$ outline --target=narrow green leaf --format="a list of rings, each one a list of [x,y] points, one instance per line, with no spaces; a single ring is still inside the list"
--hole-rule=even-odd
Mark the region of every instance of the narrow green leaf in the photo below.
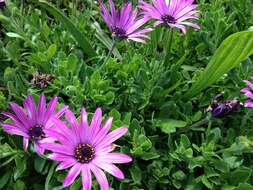
[[[231,35],[223,41],[219,48],[216,51],[214,55],[208,65],[204,71],[190,89],[185,95],[184,98],[189,98],[194,96],[215,82],[223,75],[228,72],[248,57],[253,54],[253,31],[242,31],[244,32],[239,32]]]
[[[49,190],[50,188],[49,189],[49,184],[54,172],[56,165],[57,165],[55,161],[51,166],[46,179],[45,186],[45,190]]]
[[[43,0],[40,0],[39,3],[40,6],[48,11],[60,21],[64,26],[73,36],[79,44],[83,50],[88,56],[92,57],[96,56],[96,53],[92,47],[89,42],[84,36],[82,32],[73,24],[71,20],[67,17],[60,11],[49,3]]]
[[[105,34],[101,28],[100,29],[99,23],[95,22],[92,25],[92,26],[96,31],[96,35],[95,33],[96,38],[102,42],[108,49],[108,50],[112,50],[111,49],[113,45],[113,41]],[[112,53],[113,53],[114,57],[115,56],[119,59],[120,59],[121,61],[122,57],[117,48],[115,46]]]

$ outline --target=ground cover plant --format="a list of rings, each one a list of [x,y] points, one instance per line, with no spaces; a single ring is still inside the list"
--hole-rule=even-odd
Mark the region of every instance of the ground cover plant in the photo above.
[[[0,0],[0,183],[0,189],[9,190],[57,190],[62,189],[77,190],[81,189],[126,190],[163,190],[172,189],[195,190],[253,190],[253,127],[253,69],[252,65],[253,43],[253,2],[249,0],[151,0],[132,1],[94,0]]]

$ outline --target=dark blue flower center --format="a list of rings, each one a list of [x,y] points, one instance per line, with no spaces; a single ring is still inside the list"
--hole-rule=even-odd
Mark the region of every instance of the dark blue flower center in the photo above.
[[[115,26],[113,27],[112,28],[112,36],[115,37],[122,38],[126,38],[126,31],[123,29]]]
[[[94,157],[95,153],[94,148],[90,147],[92,146],[88,144],[78,144],[78,145],[75,149],[75,156],[74,156],[77,160],[78,162],[83,163],[87,163],[91,161]]]
[[[29,134],[31,139],[34,140],[40,140],[44,138],[45,138],[45,133],[43,131],[43,126],[41,125],[35,125],[35,126],[30,128],[28,134]]]
[[[161,18],[164,23],[167,24],[169,23],[174,24],[176,23],[176,20],[173,16],[169,15],[163,15]]]

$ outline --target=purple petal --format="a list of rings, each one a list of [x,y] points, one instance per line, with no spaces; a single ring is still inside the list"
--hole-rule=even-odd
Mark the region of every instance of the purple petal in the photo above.
[[[250,100],[244,103],[244,107],[253,107],[253,101]]]
[[[90,127],[89,139],[91,140],[92,139],[96,136],[100,128],[102,117],[102,112],[101,108],[97,108],[92,119]]]
[[[66,169],[73,166],[73,165],[77,164],[77,161],[76,160],[72,158],[73,159],[69,158],[67,159],[66,159],[57,166],[56,171]]]
[[[91,163],[89,164],[90,168],[95,176],[99,184],[101,189],[104,190],[109,190],[109,185],[106,177],[103,171],[94,165],[94,164]]]
[[[38,117],[38,123],[43,124],[44,120],[43,122],[45,111],[46,113],[46,99],[44,95],[45,94],[42,94],[39,99],[38,106],[38,114],[39,112]]]
[[[47,108],[44,119],[44,122],[48,122],[46,121],[54,114],[57,103],[58,98],[56,97],[58,96],[54,96],[47,105]]]
[[[98,156],[97,161],[98,162],[116,163],[128,163],[132,161],[132,158],[125,154],[119,153],[106,153],[108,154],[100,155]]]
[[[66,125],[65,122],[62,121],[58,119],[52,118],[52,121],[56,124],[53,126],[53,130],[55,131],[63,136],[66,136],[64,137],[73,143],[70,144],[75,144],[75,145],[79,143],[78,139],[77,139],[76,135],[73,130]],[[59,141],[61,140],[59,139],[58,139]]]
[[[55,153],[58,153],[72,156],[74,152],[74,150],[72,148],[58,144],[50,143],[44,143],[40,145],[42,146],[42,147],[48,150],[50,150]]]
[[[68,110],[68,106],[65,106],[61,108],[54,116],[55,118],[59,118],[64,114],[66,114],[64,113]]]
[[[196,29],[200,29],[200,26],[197,24],[192,23],[188,22],[182,22],[179,24],[188,25],[186,26],[191,26],[191,27]]]
[[[43,130],[47,136],[54,138],[61,142],[63,144],[71,146],[74,148],[75,145],[71,139],[72,138],[70,138],[66,135],[68,134],[64,135],[63,134],[51,129],[45,129]]]
[[[244,82],[249,86],[247,87],[251,87],[250,88],[253,92],[253,85],[250,81],[246,80],[243,80],[243,82]]]
[[[111,116],[105,123],[104,125],[100,130],[94,139],[92,139],[91,143],[94,147],[95,146],[101,142],[108,132],[111,126],[113,118]]]
[[[252,99],[253,99],[253,94],[248,88],[244,88],[240,91],[243,93],[244,93],[244,95]]]
[[[23,148],[26,152],[27,151],[29,143],[29,138],[23,137]]]
[[[90,170],[87,165],[83,165],[82,168],[82,186],[83,190],[91,190],[92,182],[91,174]]]
[[[88,118],[86,111],[83,107],[81,110],[81,116],[79,129],[80,139],[83,141],[85,141],[89,135],[89,131]]]
[[[15,103],[10,103],[11,108],[15,113],[18,119],[20,120],[24,127],[26,127],[28,129],[30,126],[31,125],[29,120],[28,118],[20,106],[19,106]]]
[[[122,128],[119,128],[109,133],[103,140],[96,148],[99,149],[105,147],[109,145],[113,142],[115,141],[125,134],[128,130],[128,129],[124,127],[120,127]]]
[[[23,131],[25,130],[20,128],[21,127],[15,127],[17,126],[7,123],[3,123],[1,124],[3,127],[4,131],[10,134],[15,135],[22,136],[28,138],[29,138],[29,134],[28,136],[27,132]]]
[[[43,155],[45,150],[41,145],[40,143],[36,142],[34,144],[35,151],[40,155]]]
[[[80,141],[80,137],[79,139],[80,136],[79,131],[78,127],[79,129],[79,125],[74,114],[69,110],[66,112],[66,120],[70,123],[71,127],[71,128],[75,134],[76,138],[78,138],[78,141]]]
[[[30,95],[28,96],[26,96],[28,97],[24,100],[23,105],[26,110],[29,117],[31,119],[32,125],[36,125],[37,123],[37,110],[36,105],[32,96]]]
[[[104,162],[103,163],[99,162],[94,162],[96,161],[92,162],[98,167],[99,167],[112,175],[120,179],[124,179],[124,175],[122,171],[117,167],[113,164]]]
[[[81,168],[81,164],[75,164],[70,170],[64,180],[63,185],[65,187],[66,187],[72,184],[76,178],[78,176],[80,172],[82,167]]]
[[[169,24],[169,26],[173,28],[177,28],[181,30],[184,34],[186,34],[186,30],[185,26],[178,24]]]
[[[53,153],[49,155],[48,158],[52,160],[59,161],[63,161],[74,157],[72,156],[66,155],[57,153]]]

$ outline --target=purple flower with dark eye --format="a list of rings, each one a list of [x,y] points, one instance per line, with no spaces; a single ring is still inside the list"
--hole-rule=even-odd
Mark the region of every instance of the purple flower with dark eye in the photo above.
[[[186,33],[186,26],[188,26],[192,27],[196,29],[200,29],[199,25],[196,24],[189,21],[189,19],[195,20],[198,19],[198,15],[195,14],[199,11],[197,11],[197,6],[198,5],[194,4],[194,0],[152,0],[151,4],[147,3],[142,0],[140,2],[139,9],[140,7],[143,11],[144,17],[157,20],[154,24],[154,26],[159,26],[157,25],[163,24],[166,26],[173,28],[177,28],[179,29],[184,33]]]
[[[55,143],[46,143],[42,145],[47,149],[50,150],[54,153],[48,157],[61,163],[57,166],[57,170],[63,170],[61,169],[71,168],[63,182],[63,186],[66,187],[72,184],[76,178],[81,172],[82,176],[82,182],[83,190],[91,190],[92,182],[91,172],[94,174],[102,190],[109,190],[109,184],[103,170],[120,179],[124,178],[123,172],[113,164],[127,163],[132,161],[131,157],[121,153],[112,153],[114,148],[112,144],[114,141],[118,139],[126,133],[129,129],[122,127],[110,132],[109,132],[112,122],[112,118],[110,118],[101,126],[102,116],[102,112],[99,107],[95,112],[89,128],[86,110],[82,108],[80,122],[79,124],[74,114],[70,111],[66,111],[66,119],[69,125],[67,126],[64,122],[57,120],[55,122],[55,128],[47,130],[49,134],[57,140]]]
[[[5,5],[5,0],[0,0],[0,8],[3,8]]]
[[[149,19],[147,18],[143,18],[139,17],[137,10],[133,9],[132,7],[132,3],[130,2],[124,4],[122,9],[115,10],[115,6],[114,5],[113,0],[109,0],[110,11],[106,8],[105,4],[100,1],[100,3],[102,8],[101,15],[109,28],[112,34],[112,36],[121,39],[126,39],[127,41],[131,40],[139,42],[145,43],[145,39],[149,39],[149,37],[145,34],[153,30],[150,28],[143,29],[139,29],[140,27],[146,23]]]
[[[242,89],[241,90],[242,93],[249,98],[249,100],[245,102],[244,103],[244,107],[253,107],[253,85],[250,81],[246,80],[243,80],[243,83],[244,81],[247,85],[247,87]],[[253,80],[253,77],[252,78]]]
[[[64,114],[67,109],[67,106],[63,107],[55,114],[55,110],[57,103],[57,96],[53,97],[50,102],[46,105],[46,99],[44,95],[41,95],[39,99],[38,105],[37,107],[32,96],[29,96],[25,99],[23,104],[24,108],[20,107],[17,103],[10,103],[10,107],[14,114],[7,112],[2,112],[2,115],[6,116],[12,120],[12,122],[5,122],[1,124],[6,132],[10,134],[15,135],[23,136],[23,147],[26,152],[29,144],[29,140],[34,142],[34,146],[35,150],[38,154],[44,154],[44,149],[41,145],[46,142],[51,142],[55,139],[53,139],[47,135],[46,130],[52,127],[53,123],[52,118],[58,119],[62,115]]]

